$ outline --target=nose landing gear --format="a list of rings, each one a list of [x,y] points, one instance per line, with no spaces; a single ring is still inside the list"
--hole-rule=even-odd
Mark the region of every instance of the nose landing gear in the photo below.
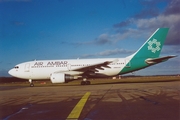
[[[30,80],[29,78],[30,86],[30,87],[34,87],[34,85],[31,78]]]

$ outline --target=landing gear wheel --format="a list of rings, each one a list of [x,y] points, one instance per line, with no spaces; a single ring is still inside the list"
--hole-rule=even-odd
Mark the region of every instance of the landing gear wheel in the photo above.
[[[81,85],[85,85],[86,83],[86,81],[81,81]]]
[[[34,84],[32,83],[30,83],[30,87],[34,87]]]
[[[89,81],[81,81],[81,85],[90,85],[92,83]]]
[[[90,85],[92,83],[90,81],[86,81],[86,85]]]
[[[30,87],[34,87],[34,85],[31,78],[30,80],[29,78],[30,86]]]

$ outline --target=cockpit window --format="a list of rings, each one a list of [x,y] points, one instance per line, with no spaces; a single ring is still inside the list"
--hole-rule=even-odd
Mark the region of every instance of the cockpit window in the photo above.
[[[20,67],[18,66],[13,67],[16,69],[17,69]]]

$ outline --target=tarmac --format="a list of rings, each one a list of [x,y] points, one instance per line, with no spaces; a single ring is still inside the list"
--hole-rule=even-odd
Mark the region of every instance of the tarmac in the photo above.
[[[86,86],[77,85],[57,86],[42,86],[38,87],[14,86],[0,86],[0,97],[1,95],[0,104],[0,119],[5,120],[70,120],[180,120],[180,81],[173,81],[171,82],[161,82],[139,83],[132,83],[110,84],[84,85]]]

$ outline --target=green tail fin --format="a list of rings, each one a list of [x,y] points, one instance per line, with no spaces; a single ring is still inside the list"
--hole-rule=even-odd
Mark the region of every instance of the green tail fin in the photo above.
[[[141,47],[134,55],[135,58],[144,57],[151,58],[155,58],[159,57],[161,51],[166,37],[168,32],[169,28],[158,28],[148,39]]]
[[[168,32],[169,28],[158,28],[149,38],[140,48],[138,51],[137,51],[132,55],[127,57],[126,59],[126,63],[125,67],[121,70],[119,74],[123,74],[128,73],[133,71],[142,69],[147,67],[150,66],[150,65],[146,63],[146,60],[152,58],[158,58],[162,49],[164,42]]]

